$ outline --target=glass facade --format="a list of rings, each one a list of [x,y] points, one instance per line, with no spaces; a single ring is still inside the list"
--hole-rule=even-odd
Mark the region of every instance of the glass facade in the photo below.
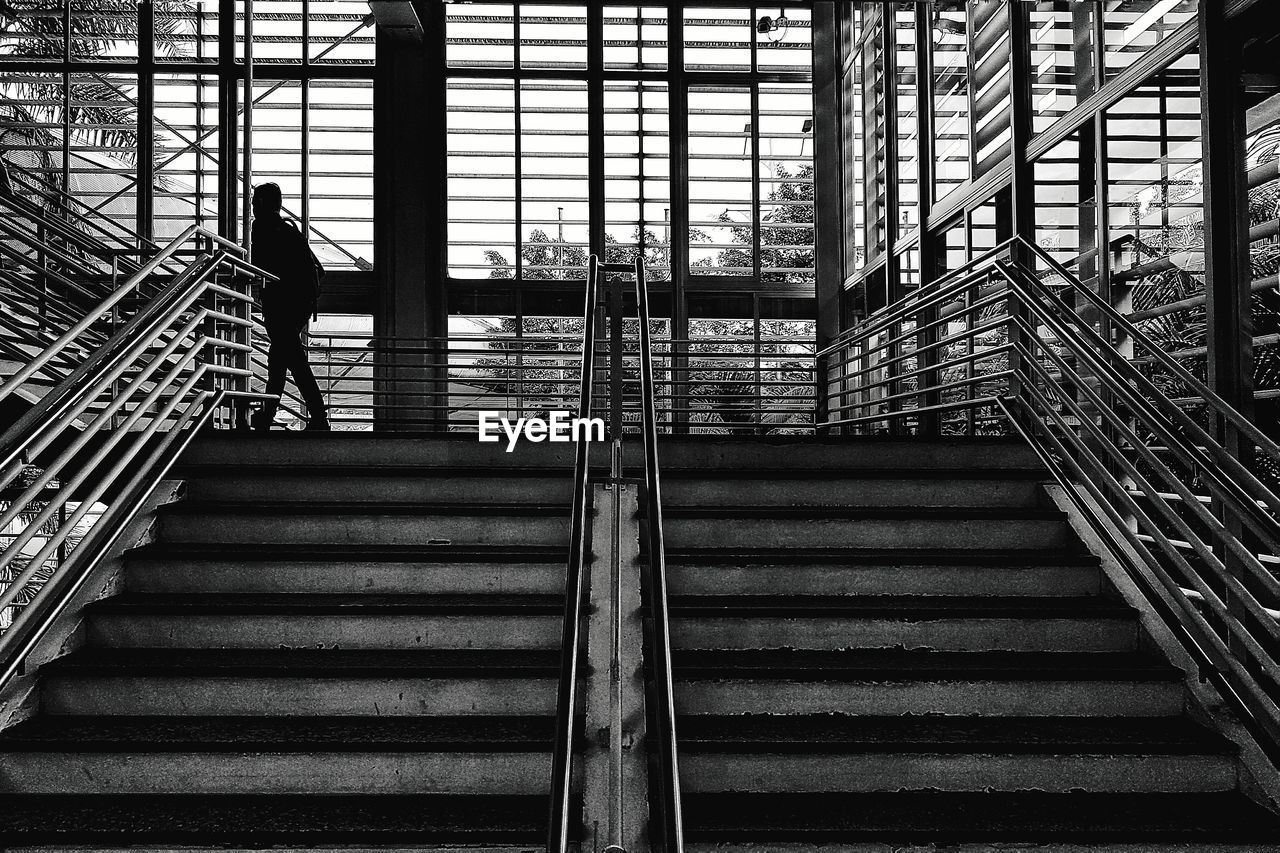
[[[0,156],[70,191],[93,208],[147,237],[165,241],[193,222],[237,232],[243,171],[251,167],[254,184],[272,180],[282,185],[287,213],[306,231],[328,269],[368,270],[373,256],[372,111],[375,33],[367,4],[356,0],[271,0],[125,4],[76,0],[19,0],[0,25]],[[243,82],[249,63],[253,68],[252,148],[245,152]],[[150,144],[150,156],[139,156],[140,146]],[[247,49],[246,26],[252,33],[252,50]]]

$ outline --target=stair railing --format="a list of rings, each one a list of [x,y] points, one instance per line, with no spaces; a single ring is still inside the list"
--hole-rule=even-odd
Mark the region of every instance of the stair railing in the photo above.
[[[643,257],[636,257],[635,274],[640,345],[640,386],[644,456],[645,512],[647,531],[647,561],[649,577],[651,628],[649,635],[649,650],[655,690],[653,718],[656,724],[654,753],[657,760],[660,817],[658,822],[665,853],[683,853],[683,830],[675,718],[673,674],[670,640],[670,624],[661,491],[661,479],[657,444],[658,426],[650,322],[649,294]],[[614,369],[621,369],[621,353]]]
[[[648,285],[643,258],[637,258],[633,264],[604,263],[595,254],[589,257],[577,417],[587,419],[592,415],[598,352],[609,356],[606,398],[612,423],[610,475],[616,502],[623,479],[622,440],[624,371],[622,299],[619,282],[611,285],[608,347],[598,341],[599,317],[604,316],[601,281],[609,273],[634,274],[637,297],[640,417],[643,452],[649,603],[652,627],[648,634],[648,652],[655,688],[653,733],[660,797],[657,821],[665,853],[683,853],[683,837],[678,769],[660,472],[657,445],[658,428]],[[589,476],[588,442],[579,440],[576,449],[569,557],[553,769],[548,851],[567,853],[568,845],[576,687],[586,543]],[[614,563],[610,593],[611,645],[609,732],[610,765],[608,849],[622,853],[624,813],[621,645],[621,565]],[[619,561],[621,550],[615,542],[612,559]]]
[[[6,219],[0,233],[0,287],[5,287],[16,315],[0,319],[0,346],[19,362],[49,342],[47,337],[69,331],[85,316],[86,308],[123,289],[130,289],[129,302],[141,304],[154,297],[171,278],[181,273],[187,260],[215,245],[227,251],[230,258],[244,258],[244,249],[200,226],[192,226],[164,247],[138,234],[28,170],[8,164],[15,191],[0,194],[0,212],[7,208],[15,215]],[[253,347],[251,385],[263,391],[267,365],[265,328],[256,320],[246,339]],[[61,353],[30,374],[58,381],[78,359]],[[91,327],[76,334],[83,353],[101,345],[107,336],[98,326],[105,316],[101,314]],[[297,392],[287,387],[282,396],[281,409],[301,419],[306,407]],[[117,296],[110,310],[110,331],[130,314],[122,308],[127,297]],[[60,301],[74,296],[74,304],[62,305]],[[29,327],[35,324],[39,331],[34,334]],[[18,219],[30,221],[25,228]]]
[[[220,417],[229,423],[229,401],[258,395],[247,389],[252,282],[268,276],[229,251],[207,232],[207,248],[137,314],[0,436],[0,630],[0,685],[19,671],[51,625],[156,491],[167,471],[198,429]],[[33,359],[33,365],[46,362],[74,336],[69,332]],[[0,396],[10,393],[23,382],[22,371],[0,387]],[[161,252],[154,264],[173,253]]]
[[[549,853],[568,853],[569,845],[572,787],[572,762],[575,734],[585,566],[587,551],[590,459],[588,441],[580,440],[576,443],[570,531],[569,554],[565,590],[565,609],[562,628],[561,661],[557,697],[556,731],[553,752],[550,811],[547,847]],[[593,405],[592,380],[595,372],[597,279],[598,260],[594,255],[590,258],[585,303],[577,418],[590,419]]]
[[[1280,760],[1280,583],[1275,572],[1280,565],[1280,446],[1103,298],[1038,246],[1016,239],[934,286],[925,288],[856,327],[822,353],[832,416],[824,426],[831,430],[927,435],[1017,434],[1026,439],[1087,522],[1143,591],[1169,627],[1274,758]]]

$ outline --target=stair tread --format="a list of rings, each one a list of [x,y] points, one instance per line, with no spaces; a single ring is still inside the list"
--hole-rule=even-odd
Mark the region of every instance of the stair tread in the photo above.
[[[277,475],[318,475],[348,477],[418,477],[428,479],[440,479],[452,477],[529,477],[571,480],[572,469],[566,467],[509,465],[435,466],[426,467],[417,463],[362,465],[299,463],[256,464],[232,461],[225,463],[180,463],[174,467],[175,474],[186,479],[201,477],[238,477],[248,474],[256,476]],[[596,466],[600,472],[607,472],[607,466]]]
[[[1096,556],[1083,551],[1069,550],[1058,547],[1041,549],[906,549],[805,548],[747,549],[714,547],[710,548],[667,548],[667,565],[703,565],[836,564],[1006,566],[1080,566],[1095,567],[1101,564]]]
[[[550,716],[372,717],[267,717],[63,716],[41,715],[0,732],[0,751],[93,752],[234,752],[469,751],[549,751],[554,740],[555,718]]]
[[[728,679],[804,680],[809,681],[872,680],[879,682],[911,680],[965,680],[1172,681],[1181,679],[1183,672],[1149,655],[1129,652],[1066,652],[948,651],[888,649],[816,650],[790,649],[674,649],[672,655],[677,680]]]
[[[924,507],[813,505],[791,506],[756,505],[719,505],[715,506],[663,506],[663,518],[717,519],[724,518],[766,518],[808,520],[839,518],[843,519],[924,520],[1009,520],[1013,521],[1066,520],[1067,514],[1055,509],[1008,507],[968,507],[964,506]]]
[[[559,650],[525,649],[472,649],[372,650],[305,648],[287,649],[113,649],[85,647],[42,666],[42,674],[114,676],[212,676],[355,677],[365,675],[385,675],[395,677],[464,677],[487,678],[516,677],[557,677],[560,670]]]
[[[240,841],[255,846],[295,843],[384,841],[424,842],[507,842],[531,844],[543,841],[549,800],[546,796],[434,794],[392,795],[277,795],[103,794],[77,795],[6,794],[0,806],[0,841],[9,844],[41,844],[172,843],[227,846]]]
[[[1150,718],[1110,717],[989,717],[921,715],[891,716],[856,716],[831,714],[781,715],[756,714],[750,715],[684,715],[676,722],[681,751],[708,753],[733,752],[841,753],[888,752],[942,753],[1165,754],[1233,754],[1234,746],[1224,738],[1184,717]]]
[[[1136,618],[1138,611],[1121,601],[1100,596],[1079,597],[880,595],[674,595],[668,600],[672,617],[729,617],[788,616],[805,617],[834,616],[890,619],[908,621],[943,617],[953,619],[976,618],[1036,618],[1053,619],[1076,618]]]
[[[664,479],[688,479],[741,480],[759,479],[808,480],[859,479],[947,480],[960,479],[1005,480],[1049,479],[1051,475],[1042,467],[1034,466],[998,468],[966,465],[913,468],[904,466],[870,467],[837,466],[811,469],[799,468],[743,467],[716,469],[689,467],[669,467],[664,465],[661,472]]]
[[[491,502],[482,503],[376,502],[306,501],[208,501],[185,499],[164,505],[161,509],[167,514],[194,515],[243,515],[256,516],[319,515],[350,515],[373,516],[381,515],[524,516],[567,518],[572,508],[566,503],[513,503]]]
[[[463,545],[402,545],[340,544],[311,545],[299,544],[174,543],[156,542],[126,552],[130,558],[179,560],[232,559],[244,560],[349,562],[354,561],[476,562],[493,561],[567,563],[568,548],[556,545],[529,545],[516,548],[507,546]]]
[[[519,615],[524,616],[561,615],[564,609],[563,596],[542,594],[501,594],[479,593],[453,594],[402,594],[368,593],[347,594],[301,593],[129,593],[125,592],[91,605],[92,612],[134,614],[298,615]]]
[[[1280,841],[1280,825],[1275,816],[1237,792],[1191,794],[994,792],[964,793],[912,791],[884,793],[724,794],[685,794],[683,798],[686,839],[696,841],[768,841],[772,840],[831,841],[963,842],[1112,841],[1152,842],[1161,840],[1246,841]]]

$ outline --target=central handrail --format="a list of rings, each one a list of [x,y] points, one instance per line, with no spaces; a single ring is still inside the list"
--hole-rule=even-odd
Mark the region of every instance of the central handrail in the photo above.
[[[564,615],[561,644],[561,663],[557,699],[556,731],[553,752],[550,813],[547,848],[550,853],[567,853],[569,844],[569,823],[579,660],[581,637],[582,600],[584,587],[584,568],[587,551],[587,514],[589,499],[589,442],[581,439],[576,442],[570,532],[570,546],[565,588]],[[593,405],[592,383],[595,367],[595,310],[598,294],[598,260],[594,255],[590,258],[585,300],[580,381],[577,418],[590,419]]]
[[[681,806],[675,718],[673,674],[670,643],[670,626],[659,462],[657,445],[658,425],[652,361],[649,298],[643,258],[637,256],[635,268],[640,349],[640,381],[645,488],[651,621],[650,649],[655,690],[656,749],[662,817],[660,823],[666,853],[683,853],[683,826]]]

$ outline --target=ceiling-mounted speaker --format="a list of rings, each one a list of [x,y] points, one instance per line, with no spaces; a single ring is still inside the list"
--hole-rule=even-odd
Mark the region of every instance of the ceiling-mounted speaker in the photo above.
[[[410,0],[369,0],[369,6],[379,28],[393,39],[410,41],[421,43],[424,37],[424,28]]]

